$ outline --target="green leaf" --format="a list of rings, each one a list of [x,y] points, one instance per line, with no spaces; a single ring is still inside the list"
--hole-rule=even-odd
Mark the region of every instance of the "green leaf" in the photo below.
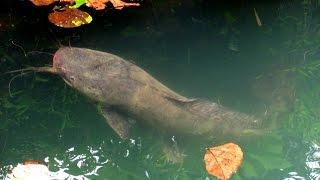
[[[87,2],[87,0],[75,0],[75,4],[73,6],[69,6],[69,8],[78,8]]]

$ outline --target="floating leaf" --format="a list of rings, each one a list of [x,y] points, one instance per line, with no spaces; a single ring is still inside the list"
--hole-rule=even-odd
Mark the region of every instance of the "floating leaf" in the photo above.
[[[119,9],[120,10],[125,7],[132,6],[140,6],[140,4],[138,3],[127,3],[120,0],[110,0],[110,1],[113,5],[115,9]]]
[[[207,150],[204,156],[204,160],[206,169],[208,173],[215,176],[220,179],[225,180],[229,179],[232,174],[237,171],[237,170],[241,164],[243,159],[243,153],[240,147],[237,145],[233,143],[228,143],[223,145],[215,147],[209,148]]]
[[[46,6],[51,4],[55,2],[57,0],[31,0],[32,3],[37,6]]]
[[[97,10],[101,10],[105,9],[106,5],[106,3],[110,0],[87,0],[86,5],[89,7],[91,7]]]
[[[71,9],[67,8],[66,10],[62,11],[55,11],[49,14],[48,18],[50,22],[51,22],[57,26],[65,28],[71,28],[78,27],[85,24],[89,24],[92,20],[92,17],[87,13],[78,9]]]
[[[77,5],[77,1],[87,1],[85,0],[30,0],[34,5],[39,6],[46,6],[54,3],[55,2],[59,2],[61,4],[71,4],[76,3]]]

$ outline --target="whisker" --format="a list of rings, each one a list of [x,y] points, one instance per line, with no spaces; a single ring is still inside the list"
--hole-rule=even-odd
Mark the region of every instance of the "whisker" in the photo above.
[[[22,73],[26,71],[42,72],[45,72],[54,74],[58,74],[57,70],[54,68],[50,66],[46,66],[42,67],[30,67],[22,69],[14,70],[3,73],[5,74],[2,75],[7,74],[20,72]]]
[[[8,89],[9,95],[12,99],[13,96],[11,92],[11,84],[13,81],[15,79],[20,76],[21,77],[24,75],[31,73],[32,72],[23,72],[21,73],[17,75],[16,75],[10,79],[8,86]]]
[[[35,53],[40,54],[46,54],[51,56],[55,56],[54,55],[53,53],[38,51],[30,51],[26,53],[28,54],[26,55],[33,54],[37,54]]]
[[[27,68],[15,70],[10,71],[3,73],[3,75],[8,74],[15,73],[19,72],[30,71],[34,70],[33,67],[28,67],[30,68]]]

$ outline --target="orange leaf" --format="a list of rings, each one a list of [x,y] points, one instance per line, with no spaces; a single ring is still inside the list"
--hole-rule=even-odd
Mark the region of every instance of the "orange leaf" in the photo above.
[[[101,10],[105,9],[106,5],[106,3],[110,0],[87,0],[86,5],[89,7],[91,7],[97,10]]]
[[[215,147],[208,148],[204,156],[204,160],[206,169],[209,174],[213,175],[222,180],[228,180],[233,173],[237,171],[237,170],[241,164],[243,159],[243,153],[240,147],[237,145],[233,143],[228,143],[223,145]]]
[[[74,0],[30,0],[34,5],[39,6],[46,6],[51,4],[55,2],[58,2],[66,4],[73,4],[74,2]]]
[[[49,5],[55,2],[57,0],[31,0],[32,3],[37,6],[44,6]]]
[[[88,24],[92,21],[92,17],[87,13],[78,9],[67,9],[63,11],[55,11],[49,14],[48,18],[50,22],[56,25],[57,26],[65,28],[71,28],[78,27],[84,24]]]

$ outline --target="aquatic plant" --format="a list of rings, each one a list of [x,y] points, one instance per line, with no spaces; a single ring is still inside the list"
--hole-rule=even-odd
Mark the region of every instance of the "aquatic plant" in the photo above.
[[[285,156],[284,151],[285,153],[284,141],[281,136],[277,133],[271,133],[263,137],[260,137],[258,141],[249,143],[242,147],[244,152],[246,152],[244,161],[239,171],[235,176],[236,179],[252,179],[250,178],[257,179],[255,178],[262,179],[268,179],[264,173],[265,172],[282,169],[287,169],[293,166],[294,164],[288,161]]]
[[[289,112],[287,121],[282,121],[285,128],[291,135],[298,135],[307,141],[314,141],[319,142],[319,137],[315,134],[319,134],[320,116],[318,108],[319,104],[320,96],[319,92],[320,88],[319,82],[320,78],[320,62],[318,56],[320,52],[320,33],[319,35],[320,27],[316,13],[320,7],[316,1],[308,0],[304,0],[301,5],[303,7],[301,12],[304,15],[298,16],[294,16],[282,14],[278,19],[277,23],[289,34],[295,34],[295,36],[290,36],[284,45],[284,47],[288,49],[288,57],[285,61],[289,66],[281,70],[292,73],[296,78],[296,87],[294,92],[296,99],[293,103],[293,108],[291,112]]]

